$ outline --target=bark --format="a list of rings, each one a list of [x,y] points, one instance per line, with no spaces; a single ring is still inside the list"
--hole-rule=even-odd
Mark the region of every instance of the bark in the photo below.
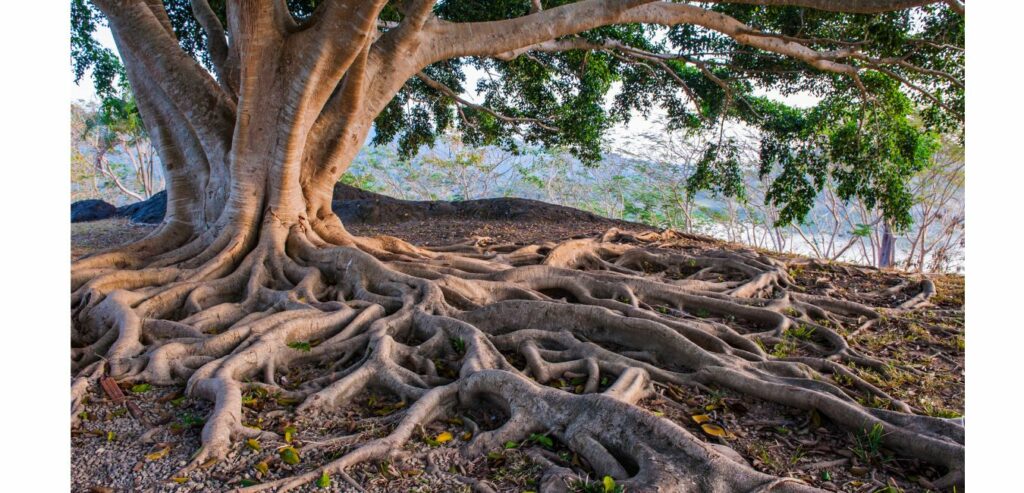
[[[671,422],[640,410],[635,403],[658,385],[719,386],[801,409],[813,409],[852,431],[883,425],[887,447],[949,469],[951,483],[963,477],[963,428],[919,414],[844,368],[844,362],[885,372],[883,364],[858,353],[832,328],[880,318],[879,312],[867,306],[792,292],[785,264],[753,253],[722,252],[697,258],[672,248],[680,238],[671,233],[631,236],[612,231],[599,238],[518,248],[479,241],[430,250],[389,237],[363,238],[350,235],[330,209],[331,191],[365,140],[374,118],[409,79],[438,58],[502,53],[613,22],[695,22],[737,33],[741,26],[687,5],[593,0],[537,11],[521,19],[459,26],[445,24],[430,15],[431,1],[404,2],[406,20],[382,35],[375,28],[384,1],[329,1],[299,26],[281,0],[229,1],[227,26],[219,26],[203,1],[192,3],[207,33],[231,32],[228,48],[214,44],[218,81],[180,51],[159,0],[95,0],[108,18],[146,125],[166,169],[169,206],[164,224],[142,241],[80,260],[72,266],[72,409],[78,409],[89,387],[104,375],[123,381],[186,385],[187,393],[215,403],[202,433],[203,446],[183,474],[250,437],[279,440],[276,434],[243,426],[239,418],[243,391],[258,386],[301,399],[298,413],[344,405],[365,388],[382,388],[411,403],[389,435],[361,446],[307,474],[250,488],[284,490],[363,461],[392,457],[419,425],[454,415],[455,409],[491,401],[506,411],[509,420],[499,428],[477,434],[464,450],[470,456],[545,430],[577,452],[600,475],[614,476],[629,490],[809,491],[808,485],[763,474]],[[769,357],[757,343],[777,340],[798,323],[814,326],[816,337],[806,349],[815,355],[789,360]],[[307,363],[333,365],[324,375],[291,390],[281,387],[280,369]],[[587,376],[583,395],[553,390],[542,384],[566,374]],[[454,379],[440,374],[433,361],[453,356],[452,339],[465,343]],[[813,55],[774,40],[735,34],[754,45],[809,58]],[[854,400],[857,395],[889,399],[895,412],[864,408]],[[827,375],[841,375],[855,383],[855,392],[826,382]],[[288,347],[295,341],[318,341],[308,354]],[[930,292],[923,289],[898,309],[925,302]],[[707,311],[723,318],[720,323],[692,315]],[[512,354],[528,361],[522,369],[510,363]],[[834,61],[812,60],[815,65],[835,69]],[[554,486],[564,475],[551,468]]]

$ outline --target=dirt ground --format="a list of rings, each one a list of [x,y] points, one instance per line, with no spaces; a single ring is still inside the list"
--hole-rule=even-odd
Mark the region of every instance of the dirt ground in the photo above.
[[[256,394],[245,396],[245,424],[289,434],[299,454],[299,463],[290,466],[277,459],[275,447],[241,443],[226,460],[209,464],[189,478],[172,477],[198,448],[200,429],[211,404],[181,396],[183,388],[155,387],[124,389],[141,411],[140,418],[107,400],[98,389],[91,395],[82,426],[72,431],[72,491],[220,491],[300,473],[386,433],[395,422],[388,417],[405,405],[383,395],[363,395],[332,415],[294,416],[294,402]],[[855,434],[841,429],[816,414],[786,408],[722,390],[707,392],[678,388],[659,388],[656,395],[639,403],[646,409],[673,421],[700,437],[731,447],[756,469],[780,476],[793,476],[825,490],[851,492],[931,491],[930,486],[943,472],[914,460],[898,458],[877,444],[869,429]],[[888,375],[855,368],[858,375],[927,414],[950,418],[962,416],[964,403],[964,281],[961,275],[933,275],[937,290],[930,307],[890,316],[865,331],[844,333],[853,348],[891,363]],[[470,491],[464,479],[485,480],[496,492],[536,491],[541,469],[530,458],[538,454],[570,465],[582,475],[577,491],[600,491],[584,483],[596,480],[582,461],[560,443],[539,435],[479,458],[461,458],[457,446],[470,436],[463,422],[454,420],[434,423],[422,430],[420,438],[407,446],[404,461],[364,464],[348,472],[348,477],[332,477],[327,491]],[[569,220],[526,214],[510,219],[469,219],[457,216],[389,220],[378,216],[374,224],[346,224],[351,232],[361,235],[389,234],[422,245],[448,244],[474,236],[489,236],[498,241],[525,244],[596,235],[613,226],[638,232],[650,228],[596,217],[574,216]],[[788,257],[791,274],[804,292],[821,294],[827,285],[830,296],[851,298],[886,287],[919,280],[919,276],[832,264],[821,264]],[[136,226],[119,219],[72,225],[72,259],[144,236],[153,226]],[[707,418],[733,432],[729,439],[705,435],[697,421]],[[767,349],[778,357],[800,354],[799,344],[780,344]],[[692,249],[740,248],[715,241],[693,241]],[[558,380],[551,385],[573,391],[579,382]],[[887,407],[887,402],[864,402],[868,407]],[[320,491],[316,485],[305,485],[297,491]],[[293,368],[296,378],[309,369]],[[475,416],[477,423],[486,423],[488,416]],[[880,300],[893,307],[900,299]]]

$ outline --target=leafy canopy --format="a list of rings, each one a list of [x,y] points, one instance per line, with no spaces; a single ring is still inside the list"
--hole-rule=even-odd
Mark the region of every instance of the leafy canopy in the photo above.
[[[938,133],[961,135],[964,104],[964,17],[942,4],[879,14],[846,14],[794,7],[771,7],[713,2],[702,7],[731,16],[755,30],[825,52],[845,50],[853,54],[841,60],[860,69],[858,78],[821,71],[799,60],[749,47],[724,34],[694,25],[667,27],[631,24],[600,27],[573,37],[606,48],[547,52],[533,51],[508,59],[470,57],[441,61],[423,69],[423,74],[457,93],[478,90],[484,108],[462,104],[418,78],[411,78],[375,121],[374,144],[396,143],[401,154],[410,156],[452,127],[461,132],[467,144],[516,150],[529,145],[565,149],[586,163],[601,159],[603,137],[613,125],[664,111],[671,131],[723,133],[725,125],[749,125],[762,134],[760,173],[774,178],[766,199],[781,207],[783,223],[803,220],[829,175],[837,182],[842,199],[858,197],[881,210],[897,230],[910,224],[908,178],[928,164]],[[122,71],[116,55],[94,40],[103,16],[85,0],[72,0],[72,65],[77,82],[90,68],[99,96],[114,96]],[[711,141],[686,188],[691,194],[703,190],[744,198],[743,175],[735,141],[724,138]],[[433,14],[451,23],[509,19],[530,14],[530,0],[439,0]],[[192,15],[189,0],[163,0],[181,48],[207,68],[212,68],[204,31]],[[821,102],[809,109],[792,108],[765,95],[813,94]],[[287,0],[298,21],[309,17],[321,0]],[[403,20],[399,9],[391,4],[381,12],[381,26]],[[225,0],[210,0],[210,5],[224,23]],[[476,88],[466,87],[469,70],[478,73]],[[545,10],[572,1],[543,0]]]

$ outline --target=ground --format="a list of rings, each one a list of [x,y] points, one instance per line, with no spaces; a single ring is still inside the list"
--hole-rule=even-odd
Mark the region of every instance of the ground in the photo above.
[[[129,400],[138,405],[138,415],[110,402],[98,388],[91,392],[80,426],[72,430],[72,491],[201,491],[222,490],[300,473],[384,434],[397,423],[388,417],[403,405],[382,395],[361,394],[349,406],[336,412],[293,418],[294,403],[253,392],[245,396],[244,424],[285,434],[302,450],[297,464],[286,465],[274,448],[240,442],[227,458],[176,482],[174,475],[199,447],[200,428],[211,404],[182,396],[182,388],[144,386],[125,387]],[[871,433],[848,433],[819,416],[716,389],[705,391],[668,386],[639,403],[646,410],[672,420],[699,437],[731,447],[758,470],[777,476],[793,476],[822,489],[838,491],[926,491],[942,472],[916,461],[897,458],[879,445]],[[856,369],[859,375],[894,397],[941,417],[960,417],[964,403],[964,281],[960,275],[934,275],[936,291],[930,306],[888,317],[864,330],[842,333],[855,350],[892,364],[888,379],[872,371]],[[457,446],[470,436],[470,427],[459,419],[429,424],[406,447],[406,459],[393,463],[366,463],[348,471],[348,478],[332,476],[330,490],[339,491],[399,491],[470,491],[464,479],[485,480],[496,492],[536,491],[541,469],[533,460],[538,454],[576,471],[582,478],[597,481],[586,465],[559,443],[541,434],[470,461],[457,453]],[[422,245],[443,245],[478,235],[521,244],[595,236],[612,227],[638,232],[651,228],[594,217],[577,216],[561,221],[543,214],[506,220],[477,220],[453,216],[347,225],[357,235],[389,234]],[[919,278],[908,274],[818,263],[787,256],[798,291],[856,300],[859,295]],[[72,259],[144,236],[152,227],[132,225],[122,219],[72,225]],[[680,247],[692,252],[743,248],[708,239],[693,238]],[[775,356],[800,354],[799,333],[767,349]],[[698,421],[720,424],[730,434],[722,439],[708,434]],[[583,382],[560,377],[550,385],[579,393]],[[495,417],[480,413],[471,417],[484,429]],[[578,491],[604,491],[581,483]],[[292,377],[301,381],[303,368],[294,368]],[[886,407],[886,402],[864,402],[871,407]],[[298,491],[313,491],[319,488],[310,483]]]

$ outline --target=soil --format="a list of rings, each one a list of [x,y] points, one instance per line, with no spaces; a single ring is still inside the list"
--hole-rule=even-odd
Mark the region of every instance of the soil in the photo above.
[[[271,444],[240,443],[228,458],[176,481],[172,476],[199,449],[202,420],[211,404],[181,396],[182,388],[156,387],[125,389],[129,401],[138,406],[142,420],[95,389],[87,405],[82,425],[72,431],[72,491],[219,491],[302,472],[386,432],[393,423],[387,417],[403,405],[383,395],[362,395],[335,414],[293,418],[293,403],[260,395],[247,396],[244,419],[247,425],[280,432],[291,426],[293,443],[303,450],[298,464],[286,465]],[[843,430],[816,415],[716,389],[707,392],[659,387],[656,396],[640,401],[643,408],[674,421],[696,435],[732,448],[757,469],[775,475],[796,477],[824,490],[851,492],[928,491],[942,472],[914,460],[898,459],[885,449],[873,447],[869,429],[857,435]],[[422,246],[447,244],[482,235],[503,243],[527,244],[597,235],[612,227],[638,232],[651,229],[647,226],[611,220],[564,207],[513,198],[452,203],[399,201],[348,190],[334,203],[350,232],[360,235],[393,235]],[[930,306],[890,316],[864,331],[843,334],[856,350],[892,363],[887,377],[870,370],[858,370],[859,376],[930,415],[953,418],[962,416],[964,403],[964,278],[957,275],[929,275],[938,290]],[[496,492],[536,491],[542,469],[530,457],[539,453],[579,472],[582,481],[598,481],[582,462],[559,443],[539,436],[478,458],[466,459],[457,452],[469,429],[455,420],[430,424],[407,448],[407,458],[393,463],[367,463],[348,471],[348,478],[331,477],[329,491],[379,491],[471,491],[459,477],[486,481]],[[907,282],[918,282],[921,276],[833,263],[801,262],[788,255],[792,275],[802,291],[864,301],[863,294]],[[72,225],[72,259],[144,236],[153,226],[133,225],[123,218]],[[684,248],[700,250],[742,248],[707,238],[694,237]],[[708,436],[697,422],[706,419],[723,426],[731,435],[724,438]],[[798,339],[767,349],[780,354],[800,354]],[[556,380],[551,385],[573,391],[579,382]],[[874,306],[896,306],[901,299],[873,300]],[[326,444],[323,439],[347,434],[345,441]],[[317,485],[305,485],[297,491],[318,491]],[[885,401],[864,404],[886,408]],[[487,416],[476,416],[475,422],[486,423]]]

